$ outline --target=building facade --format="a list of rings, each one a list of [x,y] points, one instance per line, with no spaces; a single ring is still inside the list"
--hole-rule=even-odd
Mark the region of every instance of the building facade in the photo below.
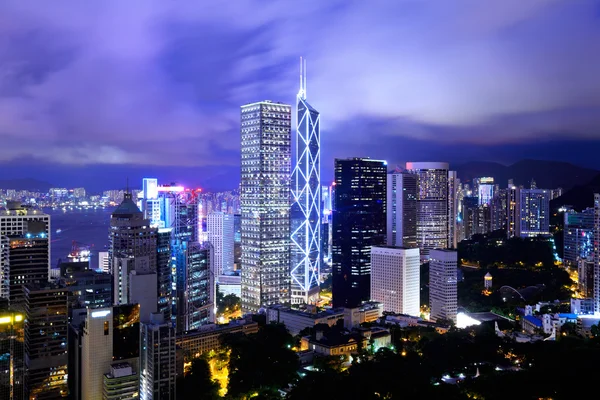
[[[371,251],[371,300],[383,303],[383,311],[414,316],[420,316],[420,256],[418,248],[405,248],[386,246],[372,246]]]
[[[291,106],[285,104],[265,101],[241,106],[241,183],[240,187],[242,252],[242,312],[256,312],[263,307],[275,304],[290,302],[290,210],[291,198],[290,194],[291,156]]]
[[[142,350],[140,354],[140,399],[145,400],[175,400],[176,388],[176,347],[175,332],[170,323],[164,319],[163,314],[158,313],[153,315],[150,323],[141,325],[141,342]]]
[[[391,246],[397,246],[410,248],[417,247],[417,176],[406,173],[392,173],[387,175],[387,244]]]
[[[25,286],[25,361],[26,369],[25,392],[26,398],[45,399],[57,399],[66,397],[68,391],[67,380],[67,347],[68,313],[67,307],[68,293],[66,289],[48,284],[44,286]]]
[[[449,175],[449,167],[447,163],[427,162],[407,162],[406,167],[407,171],[417,175],[417,244],[421,251],[422,258],[427,258],[431,249],[438,248],[448,248],[450,244],[448,240],[449,236],[449,197],[448,193],[449,189],[448,179]]]
[[[333,220],[332,263],[333,306],[353,308],[370,299],[371,259],[371,247],[384,244],[386,235],[386,202],[387,162],[365,158],[335,159],[335,190]]]
[[[0,297],[9,299],[11,290],[10,263],[9,249],[13,248],[11,244],[11,238],[25,245],[27,241],[34,240],[37,255],[36,257],[35,277],[27,278],[27,280],[37,281],[39,279],[47,281],[50,274],[51,262],[51,250],[48,244],[51,240],[51,231],[50,216],[39,210],[24,207],[18,202],[8,201],[5,209],[0,211]],[[22,276],[22,272],[18,274],[14,273],[12,280],[13,290],[15,284],[21,285],[15,282],[22,280],[14,276]],[[27,233],[34,227],[36,232],[35,238],[27,237]],[[15,250],[19,252],[23,252],[23,248],[20,244],[15,242]],[[45,259],[46,269],[45,275],[40,269]],[[40,226],[43,226],[43,232],[38,232]],[[43,254],[44,260],[39,259],[41,255],[40,250]],[[26,260],[20,259],[20,265]],[[18,291],[21,292],[20,286]]]
[[[564,212],[563,249],[563,259],[565,264],[569,266],[576,266],[579,259],[592,258],[594,238],[593,240],[594,229],[594,208],[590,208],[578,213],[572,210]]]
[[[524,238],[527,237],[550,236],[549,226],[550,212],[550,191],[543,189],[519,189],[518,205],[519,218],[517,228],[517,236]]]
[[[92,400],[103,400],[104,382],[104,374],[109,372],[112,361],[113,351],[113,322],[112,307],[110,308],[88,309],[82,336],[81,356],[81,384],[82,398]]]
[[[300,88],[297,97],[297,116],[295,158],[296,162],[292,176],[292,204],[290,212],[291,222],[291,247],[290,251],[291,285],[291,304],[315,304],[319,296],[321,253],[321,221],[320,217],[321,207],[320,152],[320,114],[306,101],[306,71],[301,61]]]
[[[207,214],[207,222],[208,240],[212,247],[212,260],[213,272],[215,276],[219,276],[234,271],[234,215],[218,211]]]
[[[450,320],[456,324],[457,312],[457,252],[452,250],[442,249],[433,249],[430,254],[429,279],[431,318],[434,322],[440,319]]]

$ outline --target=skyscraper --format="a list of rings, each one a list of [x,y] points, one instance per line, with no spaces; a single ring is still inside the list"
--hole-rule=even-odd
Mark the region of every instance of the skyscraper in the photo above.
[[[520,189],[518,199],[517,208],[519,215],[516,234],[520,237],[550,236],[549,226],[550,210],[549,201],[550,203],[550,191],[543,189]]]
[[[478,197],[479,201],[479,205],[485,204],[490,205],[491,202],[494,196],[494,177],[482,177],[478,179],[478,193],[473,195]]]
[[[57,399],[67,396],[67,339],[68,323],[67,308],[68,290],[48,283],[44,286],[25,286],[25,343],[26,383],[25,388],[26,398],[45,399]]]
[[[207,219],[208,241],[212,246],[212,266],[215,277],[234,271],[234,216],[220,211],[209,213]]]
[[[405,173],[392,173],[387,175],[387,244],[391,246],[397,246],[410,248],[417,247],[417,179],[416,175]]]
[[[175,332],[170,323],[165,322],[163,314],[162,313],[153,314],[149,323],[141,325],[141,345],[142,349],[140,357],[140,399],[145,400],[161,399],[162,400],[175,400],[176,359]]]
[[[458,234],[457,220],[458,218],[458,189],[460,185],[460,180],[458,179],[456,171],[448,171],[448,248],[457,248]]]
[[[50,216],[38,210],[24,207],[18,202],[8,201],[5,209],[0,211],[0,297],[9,299],[10,295],[11,280],[10,275],[10,257],[8,253],[11,248],[10,242],[11,238],[24,240],[33,239],[36,243],[36,248],[39,248],[41,239],[46,241],[44,259],[45,260],[37,259],[39,266],[35,268],[37,272],[41,273],[42,264],[44,261],[46,266],[45,279],[47,282],[50,271],[51,250],[48,244],[51,238],[51,233]],[[31,237],[27,238],[27,232],[30,228],[30,222],[39,222],[44,224],[44,229],[45,239],[40,236],[36,238]],[[15,278],[22,274],[13,274],[13,284],[21,278]]]
[[[448,181],[448,164],[435,162],[407,162],[406,169],[417,176],[417,244],[421,251],[422,258],[427,258],[431,249],[436,248],[449,248],[449,200],[448,192],[449,188]]]
[[[131,193],[125,193],[123,201],[111,215],[110,228],[109,264],[113,272],[114,287],[113,292],[114,304],[124,304],[129,303],[129,281],[130,273],[135,270],[137,274],[156,273],[157,257],[157,228],[151,226],[150,221],[144,218],[143,214],[132,200]]]
[[[371,247],[384,244],[386,233],[386,185],[387,165],[385,161],[363,158],[335,159],[335,190],[333,218],[332,269],[333,306],[353,308],[370,299],[371,273]]]
[[[93,400],[103,400],[103,380],[104,374],[109,372],[112,361],[113,351],[113,322],[112,307],[110,308],[88,309],[83,332],[81,349],[82,353],[81,362],[81,384],[82,398]]]
[[[407,248],[387,246],[372,246],[371,251],[371,300],[383,303],[383,311],[420,316],[420,256],[418,248]]]
[[[440,319],[450,320],[456,323],[457,311],[457,252],[452,250],[442,249],[431,249],[430,254],[429,279],[431,318],[434,322]]]
[[[594,208],[589,208],[578,213],[572,210],[568,211],[564,213],[563,248],[563,259],[566,265],[571,267],[578,266],[578,259],[586,259],[592,257],[593,247]]]
[[[257,312],[261,307],[290,302],[290,218],[291,122],[291,106],[285,104],[265,101],[241,106],[241,183],[240,187],[242,251],[242,312]]]
[[[306,69],[301,60],[300,89],[297,95],[297,120],[295,158],[296,162],[292,177],[291,235],[291,300],[293,304],[312,304],[318,300],[321,256],[321,223],[320,216],[321,198],[320,175],[320,114],[306,100]]]
[[[596,193],[594,195],[594,220],[593,241],[594,247],[593,251],[594,269],[594,281],[593,285],[594,311],[596,313],[600,313],[600,194]]]
[[[176,243],[176,278],[175,282],[176,286],[174,299],[175,307],[174,316],[177,333],[187,330],[198,328],[202,325],[214,322],[214,314],[215,288],[214,277],[211,272],[210,251],[210,245],[184,241]]]

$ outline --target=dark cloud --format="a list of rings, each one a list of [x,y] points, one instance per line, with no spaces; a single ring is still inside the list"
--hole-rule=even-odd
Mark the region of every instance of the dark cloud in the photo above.
[[[23,159],[93,168],[100,164],[143,166],[197,168],[203,176],[219,170],[237,170],[239,162],[239,105],[262,99],[293,102],[298,83],[297,59],[301,54],[308,58],[308,98],[322,113],[324,167],[336,156],[365,155],[392,160],[423,159],[488,159],[509,162],[522,157],[566,157],[573,162],[586,158],[572,157],[584,143],[600,141],[600,38],[599,9],[596,2],[564,0],[442,1],[303,1],[301,6],[285,1],[240,0],[225,8],[221,2],[104,1],[100,2],[65,1],[32,5],[14,0],[0,2],[0,161],[17,163]],[[555,142],[574,147],[562,153],[549,150]]]

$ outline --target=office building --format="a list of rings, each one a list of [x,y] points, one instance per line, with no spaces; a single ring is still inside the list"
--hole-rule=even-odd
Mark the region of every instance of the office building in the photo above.
[[[516,235],[523,238],[529,237],[546,236],[550,236],[549,226],[550,210],[549,204],[550,198],[550,191],[542,189],[518,189],[518,197],[517,210],[519,214]]]
[[[157,273],[157,238],[158,232],[157,228],[151,227],[150,221],[144,218],[143,214],[132,200],[131,193],[125,193],[123,201],[111,215],[109,237],[109,264],[112,269],[114,286],[113,291],[114,304],[125,304],[130,303],[129,294],[129,278],[132,270],[139,274]]]
[[[494,196],[494,177],[482,177],[478,179],[478,191],[474,195],[478,197],[479,201],[479,205],[490,205],[492,200]]]
[[[103,400],[104,379],[104,374],[108,373],[112,362],[113,350],[113,322],[112,307],[107,308],[88,309],[82,336],[81,356],[81,384],[82,398],[89,400]]]
[[[165,321],[162,313],[157,313],[152,315],[150,323],[141,325],[141,342],[142,350],[140,356],[140,399],[147,400],[154,399],[175,400],[176,361],[175,332],[169,321]]]
[[[67,382],[67,341],[68,319],[67,311],[68,290],[55,285],[46,284],[46,286],[24,286],[25,300],[25,363],[26,369],[25,392],[26,398],[45,399],[57,399],[66,397],[68,391]]]
[[[333,186],[328,186],[322,185],[322,202],[321,213],[322,222],[321,231],[321,275],[326,276],[331,273],[331,262],[332,234]]]
[[[385,161],[363,158],[335,159],[335,190],[333,220],[332,264],[332,284],[333,306],[353,308],[370,299],[371,257],[371,247],[384,244],[386,239],[386,197],[387,165]]]
[[[473,235],[478,233],[477,229],[478,225],[478,208],[479,210],[478,202],[479,202],[477,197],[464,197],[462,205],[462,218],[464,233],[464,238],[469,240]]]
[[[165,221],[161,217],[161,202],[158,196],[158,180],[155,178],[143,178],[142,191],[139,195],[141,196],[138,202],[138,206],[143,213],[145,219],[150,220],[151,226],[159,228],[165,228]]]
[[[101,272],[110,274],[112,271],[112,269],[110,265],[109,260],[108,252],[104,252],[98,252],[98,270]]]
[[[578,277],[578,289],[582,295],[586,298],[594,298],[594,262],[593,258],[588,259],[586,258],[580,258],[577,263]]]
[[[290,211],[291,198],[290,193],[291,153],[291,106],[285,104],[265,101],[241,106],[241,183],[240,187],[242,251],[242,312],[257,312],[260,308],[275,304],[290,302]]]
[[[210,270],[210,258],[211,254],[209,245],[195,242],[180,242],[175,245],[176,249],[176,287],[173,300],[174,304],[173,317],[177,333],[190,329],[194,329],[206,324],[214,322],[214,312],[216,293],[215,279]]]
[[[297,116],[295,156],[296,163],[292,176],[292,204],[290,212],[291,220],[291,248],[290,252],[291,282],[291,304],[316,304],[319,297],[319,291],[321,256],[321,221],[320,217],[321,205],[320,156],[320,114],[306,101],[306,70],[301,58],[300,89],[297,95]]]
[[[13,295],[22,297],[20,285],[44,281],[48,281],[51,265],[50,266],[51,254],[49,245],[51,236],[50,216],[38,210],[25,207],[18,202],[8,201],[5,209],[0,211],[0,297],[9,299],[12,285]],[[35,253],[35,266],[32,265],[32,274],[28,274],[24,282],[18,277],[23,276],[23,268],[31,262],[23,257],[23,252],[27,252],[30,244],[35,247],[29,249]],[[9,250],[13,248],[16,259],[12,262],[20,264],[13,267],[13,276],[11,280],[11,272]],[[45,273],[41,271],[44,260],[46,267]],[[19,273],[14,269],[19,269]]]
[[[233,214],[234,224],[234,270],[241,270],[241,257],[242,253],[241,248],[241,214]]]
[[[84,270],[82,271],[75,271],[67,272],[61,277],[60,282],[69,292],[69,310],[83,308],[104,308],[112,306],[112,275],[91,270]]]
[[[512,238],[510,237],[520,236],[520,191],[521,189],[513,185],[509,179],[509,186],[506,193],[506,214],[507,218],[506,227],[507,237]]]
[[[2,352],[0,359],[0,393],[0,399],[15,400],[24,399],[25,363],[24,344],[24,314],[8,310],[9,311],[0,311],[0,348]]]
[[[5,269],[4,277],[8,279],[8,297],[11,307],[16,307],[22,309],[24,298],[23,286],[28,285],[42,285],[48,282],[49,278],[48,259],[50,251],[50,247],[46,231],[47,227],[45,221],[35,221],[31,220],[24,223],[27,226],[22,234],[7,236],[3,236],[0,240],[4,246],[1,251],[4,257]]]
[[[212,270],[215,277],[234,271],[234,215],[219,211],[208,214],[207,219],[208,241],[212,247]]]
[[[371,300],[383,303],[383,311],[416,316],[420,316],[420,256],[418,248],[407,248],[387,246],[372,246],[371,251]]]
[[[448,248],[456,248],[459,234],[458,229],[458,216],[459,212],[458,203],[458,193],[460,185],[460,180],[458,179],[456,171],[448,171]]]
[[[594,270],[593,294],[594,302],[594,313],[600,313],[600,194],[596,193],[594,195],[594,232],[594,254],[593,252]]]
[[[563,257],[564,263],[568,266],[573,267],[577,265],[579,259],[592,258],[593,246],[594,208],[589,208],[579,213],[572,210],[564,212],[563,249]]]
[[[172,253],[171,242],[172,228],[159,228],[157,238],[157,277],[158,291],[157,296],[158,300],[157,311],[163,314],[166,321],[170,321],[172,309],[171,305],[172,293],[172,268],[173,264],[172,259]]]
[[[433,249],[430,253],[429,278],[430,314],[431,320],[436,321],[441,319],[451,321],[456,324],[457,312],[457,252],[452,250],[442,249]]]
[[[292,335],[296,336],[302,331],[307,328],[313,328],[317,325],[324,324],[332,327],[344,319],[344,308],[328,309],[318,312],[314,306],[309,306],[309,309],[305,311],[294,309],[286,306],[276,305],[268,308],[266,315],[267,323],[279,323],[284,324],[286,328]]]
[[[507,231],[507,213],[508,205],[507,201],[508,189],[500,189],[495,191],[490,205],[491,223],[491,231],[502,230]]]
[[[397,246],[410,248],[417,247],[417,179],[416,175],[405,173],[392,173],[387,175],[387,244],[391,246]]]
[[[406,167],[407,171],[417,176],[417,244],[421,251],[421,258],[428,259],[429,251],[434,248],[448,248],[449,228],[449,200],[448,192],[449,188],[448,179],[449,176],[447,163],[428,162],[407,162]]]
[[[131,400],[139,398],[139,379],[138,374],[134,367],[130,363],[124,362],[111,365],[110,372],[104,375],[103,382],[103,400]]]

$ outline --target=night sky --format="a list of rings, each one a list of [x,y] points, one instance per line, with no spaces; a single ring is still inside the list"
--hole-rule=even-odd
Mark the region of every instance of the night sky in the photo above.
[[[299,56],[307,58],[307,101],[321,112],[323,180],[331,180],[334,157],[365,156],[388,160],[392,166],[407,161],[433,160],[460,163],[473,160],[509,163],[525,158],[552,159],[600,169],[600,2],[589,0],[436,0],[184,1],[39,1],[3,0],[0,4],[0,179],[32,177],[65,186],[84,186],[94,189],[122,187],[127,176],[133,182],[146,175],[212,189],[235,188],[239,179],[239,105],[265,99],[293,104],[299,83]]]

